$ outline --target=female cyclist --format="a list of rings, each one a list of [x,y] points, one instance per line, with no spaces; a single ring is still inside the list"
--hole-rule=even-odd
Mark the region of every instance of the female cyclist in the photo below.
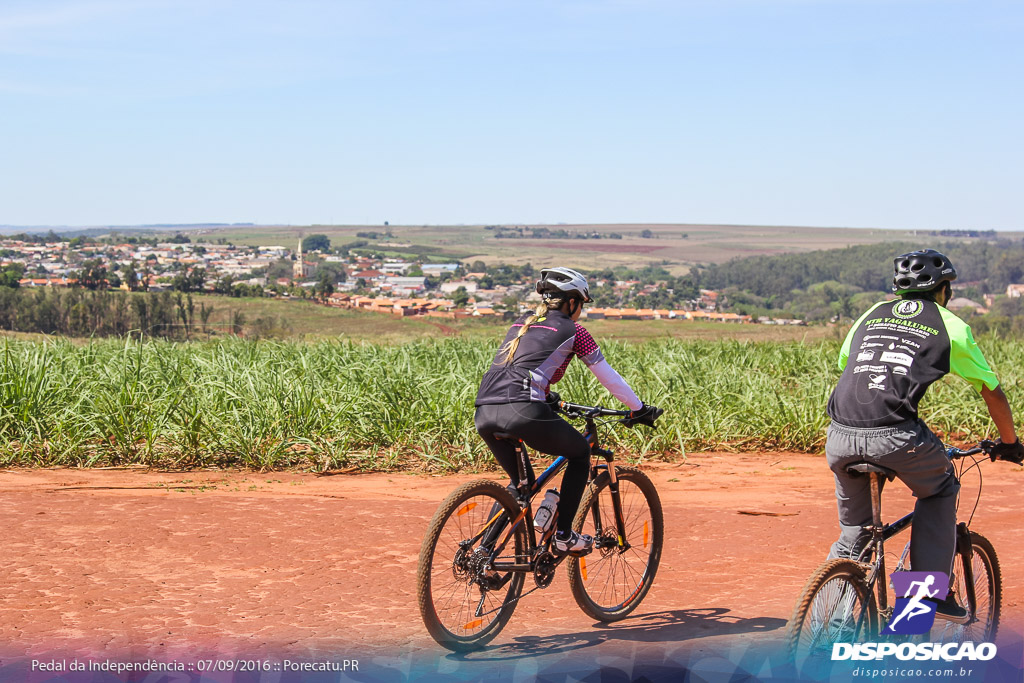
[[[515,486],[519,483],[515,446],[511,441],[494,438],[494,432],[504,432],[522,440],[533,449],[546,454],[564,456],[567,460],[557,512],[557,530],[553,545],[556,553],[582,555],[592,550],[593,538],[572,531],[571,526],[588,479],[591,450],[586,438],[552,410],[550,386],[560,380],[573,357],[579,357],[609,392],[633,411],[630,418],[633,422],[651,426],[663,410],[643,404],[626,382],[607,362],[590,334],[577,322],[584,303],[592,301],[586,278],[573,269],[558,267],[543,270],[536,290],[543,298],[535,313],[522,317],[513,324],[482,381],[476,400],[475,426]]]

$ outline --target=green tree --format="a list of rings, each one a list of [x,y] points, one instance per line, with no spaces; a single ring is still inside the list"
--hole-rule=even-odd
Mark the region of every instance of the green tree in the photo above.
[[[469,299],[469,295],[464,286],[459,286],[453,293],[451,298],[457,308],[464,308],[468,303]]]
[[[206,275],[205,269],[201,268],[192,268],[179,272],[172,280],[172,288],[176,291],[184,293],[197,292],[202,292],[205,285]]]
[[[334,293],[335,289],[334,285],[331,280],[330,275],[326,272],[322,272],[318,281],[312,290],[315,296],[322,300],[326,300],[330,295]]]
[[[15,289],[20,286],[20,280],[23,276],[24,270],[24,266],[18,262],[7,266],[0,270],[0,287]]]
[[[231,274],[226,274],[218,279],[214,285],[214,292],[220,294],[233,295],[234,279]]]
[[[315,251],[328,252],[330,249],[330,240],[326,235],[320,234],[308,235],[303,239],[301,244],[303,252],[310,252]]]
[[[122,271],[123,279],[127,284],[129,291],[133,292],[138,291],[143,288],[140,282],[140,275],[136,267],[136,262],[134,259],[128,264],[122,267]]]
[[[81,269],[77,273],[78,286],[94,291],[107,288],[108,284],[107,277],[107,270],[102,261],[94,259],[83,262]]]

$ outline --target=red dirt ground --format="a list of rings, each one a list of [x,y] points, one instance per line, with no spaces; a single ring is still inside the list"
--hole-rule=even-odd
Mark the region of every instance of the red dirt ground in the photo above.
[[[305,657],[349,655],[392,664],[404,657],[435,658],[444,665],[446,654],[425,633],[415,603],[415,569],[421,539],[438,504],[458,483],[477,477],[382,474],[319,477],[302,473],[188,472],[56,469],[0,471],[0,560],[0,651],[9,658],[59,653],[139,658],[187,657],[206,652]],[[478,657],[511,660],[586,648],[595,655],[626,647],[635,659],[681,648],[690,653],[712,653],[772,640],[780,634],[806,577],[822,560],[837,531],[830,475],[821,456],[779,453],[694,455],[684,464],[647,466],[663,500],[666,524],[665,553],[655,585],[634,616],[611,626],[596,625],[575,606],[562,570],[551,587],[524,599],[504,632]],[[1003,567],[1005,637],[1018,639],[1024,615],[1024,550],[1019,543],[1022,472],[1006,464],[984,464],[984,498],[971,527],[992,539]],[[883,509],[889,521],[910,508],[913,500],[897,482],[887,492]],[[964,479],[964,509],[972,507],[978,479],[971,475]]]

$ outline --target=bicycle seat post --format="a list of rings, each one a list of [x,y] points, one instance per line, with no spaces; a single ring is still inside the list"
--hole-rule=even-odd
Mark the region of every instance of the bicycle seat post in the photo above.
[[[873,472],[869,473],[871,489],[872,515],[872,523],[875,531],[880,532],[882,525],[881,515],[880,482],[878,473]]]
[[[499,440],[507,440],[513,442],[516,453],[516,459],[519,481],[515,488],[517,498],[523,505],[530,498],[535,480],[535,476],[527,453],[525,442],[521,439],[504,432],[494,432],[493,436]]]
[[[883,528],[881,514],[881,486],[879,477],[883,476],[877,472],[869,472],[870,479],[872,506],[872,540],[876,553],[876,571],[875,576],[881,576],[881,580],[876,581],[876,590],[879,610],[887,610],[887,592],[886,587],[887,583],[885,571],[884,543]]]
[[[528,455],[525,442],[520,439],[516,441],[517,459],[517,464],[519,476],[519,483],[517,487],[519,494],[520,502],[524,504],[528,501],[533,492],[535,477]]]

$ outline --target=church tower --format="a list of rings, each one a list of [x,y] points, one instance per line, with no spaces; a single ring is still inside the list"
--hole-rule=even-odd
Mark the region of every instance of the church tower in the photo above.
[[[293,265],[293,279],[295,282],[299,282],[305,279],[305,271],[302,250],[302,241],[300,237],[298,244],[298,248],[296,254],[296,259]]]

